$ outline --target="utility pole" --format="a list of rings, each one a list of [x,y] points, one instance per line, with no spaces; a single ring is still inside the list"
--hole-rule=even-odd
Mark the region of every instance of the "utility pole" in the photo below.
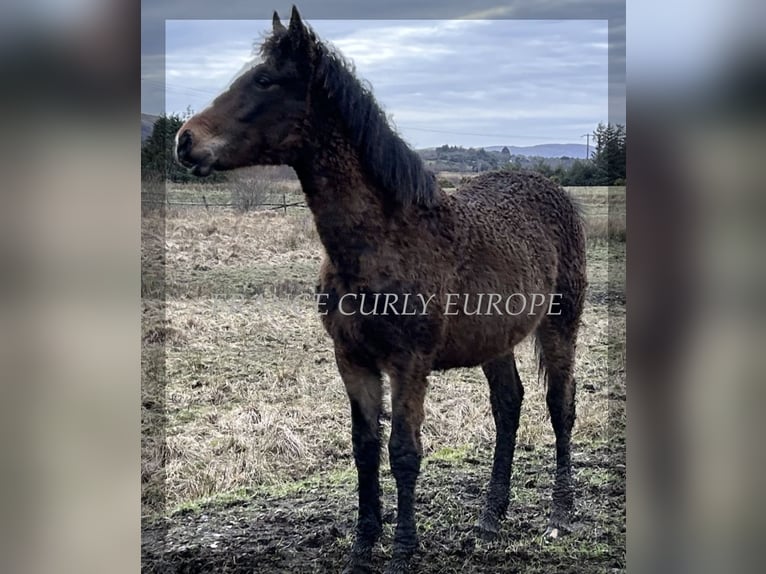
[[[588,134],[584,134],[579,137],[586,137],[586,160],[590,160],[589,145],[589,139],[591,134],[589,132]]]

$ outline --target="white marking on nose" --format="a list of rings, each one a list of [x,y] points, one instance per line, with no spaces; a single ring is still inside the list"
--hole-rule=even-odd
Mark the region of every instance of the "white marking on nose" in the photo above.
[[[176,161],[179,161],[178,154],[179,135],[181,130],[179,129],[176,134],[174,140],[173,154]]]

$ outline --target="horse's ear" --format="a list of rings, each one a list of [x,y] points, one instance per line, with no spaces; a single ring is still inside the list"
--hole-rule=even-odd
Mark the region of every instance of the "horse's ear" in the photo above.
[[[289,29],[291,33],[296,35],[303,33],[304,27],[300,15],[297,8],[294,4],[292,7],[290,23],[289,24]]]
[[[308,30],[302,21],[301,17],[295,5],[293,5],[292,9],[290,22],[288,28],[288,35],[295,50],[299,52],[304,52],[309,49],[310,43],[310,35]]]
[[[274,11],[272,20],[273,28],[273,32],[278,32],[285,31],[286,29],[282,23],[278,15],[277,11]]]

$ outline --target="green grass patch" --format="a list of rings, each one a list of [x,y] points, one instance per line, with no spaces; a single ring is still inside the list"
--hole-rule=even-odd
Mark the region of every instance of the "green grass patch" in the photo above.
[[[463,446],[455,447],[447,446],[449,447],[444,447],[434,452],[426,458],[424,462],[428,464],[429,461],[441,461],[458,463],[464,461],[469,455],[469,446]]]
[[[356,471],[353,467],[333,470],[325,473],[319,473],[303,479],[292,481],[285,481],[272,484],[244,487],[225,492],[180,503],[166,513],[170,516],[176,516],[180,514],[188,514],[246,504],[255,497],[277,499],[332,490],[339,487],[346,488],[355,487],[357,478]]]

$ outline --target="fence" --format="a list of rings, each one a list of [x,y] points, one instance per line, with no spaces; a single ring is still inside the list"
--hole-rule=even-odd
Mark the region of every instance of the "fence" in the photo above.
[[[202,202],[186,201],[172,201],[167,198],[163,199],[158,197],[152,198],[143,193],[141,201],[142,205],[158,206],[163,205],[168,207],[181,206],[204,207],[207,211],[211,208],[236,208],[237,204],[233,202],[208,202],[205,196],[202,194]],[[304,201],[292,202],[288,202],[285,193],[282,197],[282,202],[278,203],[264,202],[257,204],[254,210],[270,210],[277,211],[281,209],[286,213],[288,208],[293,207],[306,208],[308,207]]]

